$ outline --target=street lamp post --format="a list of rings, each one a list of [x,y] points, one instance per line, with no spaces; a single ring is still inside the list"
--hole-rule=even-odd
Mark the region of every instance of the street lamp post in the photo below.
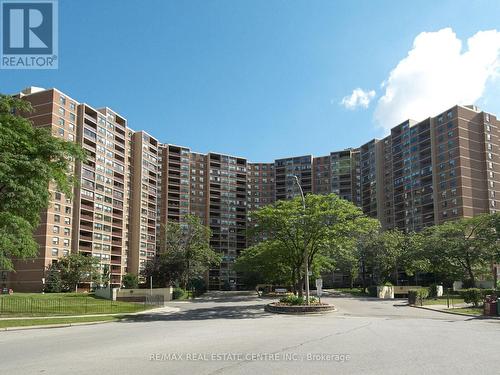
[[[305,278],[306,300],[306,305],[309,305],[310,290],[309,285],[309,275],[308,256],[308,252],[307,247],[305,247],[304,252],[305,274]],[[296,175],[289,175],[289,177],[293,177],[299,188],[301,195],[303,207],[303,215],[305,216],[306,211],[306,207],[304,193],[298,178]]]

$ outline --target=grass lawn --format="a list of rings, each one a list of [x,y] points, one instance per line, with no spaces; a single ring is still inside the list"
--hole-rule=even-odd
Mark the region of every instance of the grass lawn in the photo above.
[[[0,320],[0,328],[17,327],[21,327],[39,325],[61,324],[78,323],[90,322],[103,321],[115,321],[120,319],[120,316],[103,316],[99,317],[89,317],[73,318],[69,317],[63,318],[39,319]]]
[[[446,311],[461,313],[474,316],[478,316],[483,315],[483,308],[481,307],[468,307],[464,308],[459,308],[449,309]]]
[[[423,305],[447,305],[447,299],[446,295],[441,297],[424,299],[423,301]],[[458,296],[450,296],[450,305],[451,307],[453,303],[454,304],[464,303],[464,299]]]
[[[350,294],[354,296],[370,296],[362,289],[364,288],[336,288],[334,289],[343,293]]]
[[[113,301],[97,298],[93,294],[73,293],[49,293],[45,294],[29,293],[18,293],[11,295],[0,295],[0,317],[17,316],[35,316],[68,315],[103,314],[116,313],[131,313],[145,310],[151,307],[140,303],[136,303],[117,301]]]

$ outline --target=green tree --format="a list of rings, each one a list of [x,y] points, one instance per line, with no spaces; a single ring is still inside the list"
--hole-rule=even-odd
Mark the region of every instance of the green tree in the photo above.
[[[493,260],[498,259],[498,232],[496,226],[498,222],[498,216],[485,214],[470,218],[466,218],[455,221],[451,221],[429,228],[424,232],[426,240],[424,248],[428,259],[432,265],[433,272],[457,279],[463,279],[473,288],[476,284],[477,276],[488,274]]]
[[[279,241],[265,241],[254,245],[242,252],[235,262],[234,268],[240,275],[246,286],[253,287],[259,284],[271,284],[287,286],[292,289],[296,286],[294,282],[293,274],[294,270],[291,266],[287,258],[287,251]]]
[[[74,253],[62,258],[56,264],[62,281],[63,289],[67,291],[75,291],[79,283],[99,283],[101,279],[100,264],[98,259],[92,256],[88,256],[80,253]]]
[[[407,275],[411,276],[418,272],[424,272],[428,271],[430,265],[422,249],[423,235],[413,232],[405,233],[397,229],[392,229],[374,234],[363,243],[362,248],[362,257],[365,266],[372,271],[376,282],[383,282],[392,280],[397,286],[398,282],[398,275],[399,271],[404,271]]]
[[[200,218],[194,215],[187,215],[182,223],[174,222],[168,222],[163,229],[162,237],[159,254],[156,259],[147,265],[143,274],[148,279],[151,275],[156,284],[160,280],[164,287],[167,283],[178,283],[182,288],[186,289],[194,279],[198,279],[203,276],[211,265],[218,265],[221,260],[221,256],[214,251],[210,246],[210,241],[211,233],[210,229],[201,222]]]
[[[127,289],[131,289],[138,288],[139,280],[137,275],[130,273],[128,273],[123,276],[122,281],[123,286]]]
[[[47,267],[45,279],[45,286],[44,291],[48,293],[60,293],[63,289],[63,284],[61,278],[60,271],[57,264],[52,264],[48,267]]]
[[[32,112],[31,106],[25,101],[5,95],[0,95],[0,269],[13,270],[12,258],[19,258],[23,259],[36,256],[38,247],[32,235],[38,225],[41,211],[48,207],[50,195],[49,190],[49,183],[54,182],[57,189],[70,195],[74,180],[74,176],[68,171],[74,160],[83,160],[84,154],[81,148],[75,144],[53,137],[47,129],[33,127],[30,121],[20,115]]]
[[[334,194],[326,195],[316,195],[310,194],[305,197],[305,211],[300,197],[290,200],[277,202],[252,212],[251,217],[254,226],[249,233],[257,240],[261,240],[258,246],[265,252],[261,257],[261,267],[276,267],[283,274],[288,274],[287,279],[291,282],[298,294],[302,296],[305,277],[304,267],[307,260],[310,269],[316,275],[325,270],[332,269],[341,253],[355,252],[361,236],[378,228],[378,221],[365,216],[360,209],[350,202],[340,198]],[[255,251],[255,246],[242,252],[243,257],[247,256],[247,251],[251,252]]]

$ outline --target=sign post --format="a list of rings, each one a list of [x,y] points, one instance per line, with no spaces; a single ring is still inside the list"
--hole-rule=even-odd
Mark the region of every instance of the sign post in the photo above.
[[[321,302],[322,288],[322,280],[323,279],[320,278],[316,279],[316,289],[317,295],[319,299],[319,302]]]

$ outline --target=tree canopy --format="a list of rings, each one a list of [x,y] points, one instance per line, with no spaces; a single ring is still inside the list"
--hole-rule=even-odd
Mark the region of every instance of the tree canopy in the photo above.
[[[361,245],[360,257],[364,268],[370,270],[373,278],[371,281],[377,283],[391,281],[398,284],[398,275],[399,271],[404,271],[406,275],[410,276],[418,272],[426,272],[429,268],[429,262],[422,252],[423,235],[413,232],[405,233],[397,229],[392,229],[377,233],[365,239]]]
[[[79,283],[95,283],[100,284],[102,283],[99,258],[91,256],[87,256],[80,253],[73,253],[65,257],[62,257],[56,264],[52,266],[51,271],[57,270],[59,272],[62,288],[65,291],[74,291]]]
[[[425,241],[423,247],[426,256],[432,266],[432,272],[459,280],[465,279],[470,286],[475,286],[478,275],[484,276],[489,274],[491,265],[499,259],[500,213],[479,215],[475,217],[446,222],[429,228],[424,231]]]
[[[320,272],[335,267],[336,263],[347,258],[347,254],[356,251],[360,238],[370,232],[378,230],[378,221],[365,216],[360,209],[350,202],[340,198],[334,194],[326,195],[318,195],[310,194],[305,197],[305,211],[300,197],[290,200],[277,202],[250,213],[252,227],[248,233],[257,244],[245,250],[236,261],[236,268],[241,272],[248,274],[257,270],[261,271],[261,281],[286,283],[301,295],[305,276],[304,270],[306,255],[309,267],[315,275],[319,276]]]
[[[83,150],[76,144],[53,137],[48,129],[33,127],[30,121],[21,115],[30,113],[32,109],[28,102],[10,96],[0,95],[0,269],[13,270],[12,259],[34,257],[37,253],[38,247],[33,237],[33,233],[39,222],[41,211],[48,207],[50,198],[49,189],[49,183],[54,182],[57,189],[69,195],[75,179],[69,168],[76,159],[83,160],[84,156]]]
[[[152,276],[155,284],[163,286],[168,284],[176,283],[185,289],[196,279],[203,278],[210,265],[218,265],[221,260],[221,256],[210,247],[210,241],[211,233],[210,229],[202,223],[200,218],[194,215],[186,215],[185,219],[182,223],[170,221],[163,227],[163,232],[161,235],[161,243],[158,255],[153,261],[147,263],[143,275],[148,278]]]

